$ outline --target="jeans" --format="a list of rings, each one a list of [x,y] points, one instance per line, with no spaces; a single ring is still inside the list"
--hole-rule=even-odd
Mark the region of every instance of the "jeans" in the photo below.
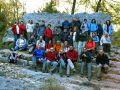
[[[73,63],[69,58],[67,61],[67,75],[71,74],[70,73],[70,69],[74,69],[75,68]]]
[[[80,55],[83,50],[84,47],[86,42],[84,41],[79,41],[78,44],[78,54]]]
[[[78,42],[74,41],[73,44],[74,47],[77,52],[78,50]]]
[[[108,65],[103,65],[105,66],[99,65],[97,65],[96,68],[96,74],[97,78],[100,78],[101,76],[101,72],[103,67],[106,71],[108,69]]]
[[[32,59],[33,65],[36,66],[37,64],[37,60],[39,60],[39,58],[36,58],[36,56],[33,56]],[[43,63],[45,60],[42,58],[40,60],[42,61],[39,61]]]
[[[60,66],[59,69],[59,73],[62,73],[63,72],[63,68],[65,68],[65,63],[63,59],[60,59],[59,62]]]
[[[14,47],[15,47],[17,39],[18,39],[20,35],[19,34],[15,34],[14,37]]]
[[[58,64],[56,61],[50,62],[52,61],[46,60],[47,61],[43,62],[43,69],[44,71],[48,71],[50,65],[51,67],[50,68],[50,72],[53,72],[56,68]]]
[[[15,45],[15,50],[25,50],[27,46],[28,45],[23,45],[22,47],[16,46]]]
[[[87,63],[87,68],[88,74],[88,80],[90,81],[91,80],[92,72],[92,64],[91,63]],[[82,62],[81,65],[81,75],[84,76],[84,72],[86,64],[85,62]]]

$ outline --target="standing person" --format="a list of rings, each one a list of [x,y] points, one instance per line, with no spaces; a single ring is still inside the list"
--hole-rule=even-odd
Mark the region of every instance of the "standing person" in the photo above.
[[[24,30],[20,28],[22,27],[21,26],[19,22],[15,22],[15,23],[12,27],[12,31],[14,35],[14,47],[16,44],[16,42],[18,38],[19,38],[21,34],[24,34]]]
[[[71,76],[70,75],[70,69],[71,69],[75,72],[76,71],[75,68],[74,63],[77,62],[78,58],[78,54],[76,50],[75,51],[72,45],[71,47],[70,45],[69,50],[66,54],[67,62],[67,77]]]
[[[50,41],[48,40],[52,40],[53,36],[53,34],[51,28],[51,24],[48,24],[47,28],[45,29],[44,34],[46,44]]]
[[[98,28],[97,33],[100,40],[103,34],[103,27],[100,21],[98,23]]]
[[[82,60],[81,67],[81,74],[83,78],[84,76],[84,72],[86,64],[87,65],[88,77],[89,82],[91,80],[92,72],[92,64],[91,66],[92,57],[90,53],[91,52],[88,52],[86,48],[84,48],[82,54],[81,52],[80,59]]]
[[[91,38],[92,37],[92,33],[97,32],[98,28],[98,26],[95,19],[92,19],[89,27],[90,33]]]
[[[49,70],[51,74],[54,72],[58,64],[57,59],[57,55],[54,49],[55,48],[51,48],[50,50],[46,52],[46,60],[43,64],[43,71],[49,72],[48,71],[50,65],[50,70]]]
[[[68,37],[69,33],[67,30],[68,29],[65,29],[60,33],[59,37],[60,35],[60,39],[63,44],[65,40],[66,41]]]
[[[84,19],[84,20],[81,26],[81,31],[83,26],[85,27],[85,31],[88,32],[89,28],[89,23],[88,25],[87,19]]]
[[[78,47],[79,35],[78,27],[74,26],[76,27],[73,27],[73,45],[76,51],[78,51]]]
[[[86,44],[87,40],[88,35],[86,30],[85,32],[85,26],[82,26],[82,27],[79,38],[78,47],[78,54],[80,55],[84,47],[85,47],[85,42]]]
[[[81,28],[81,23],[79,19],[80,18],[74,18],[72,22],[72,27],[76,27],[74,26],[78,27],[79,31],[81,29],[80,26]]]
[[[38,41],[37,39],[36,45],[36,49],[37,48],[41,47],[45,49],[45,44],[46,46],[44,39],[43,41],[43,37],[41,35]]]
[[[38,33],[39,31],[39,23],[36,23],[34,29],[33,33],[35,37],[36,40],[40,38],[38,37],[40,37]]]
[[[99,54],[97,55],[96,59],[97,71],[96,69],[97,79],[100,80],[101,80],[101,71],[104,71],[106,73],[108,69],[109,65],[109,61],[108,57],[104,52],[103,50],[99,50]]]
[[[107,20],[103,28],[104,33],[108,33],[109,36],[111,36],[114,30],[113,27],[113,25],[112,25],[110,20]]]
[[[28,36],[29,39],[33,33],[34,27],[33,21],[31,20],[30,19],[26,25],[27,32]]]
[[[107,53],[110,53],[111,45],[111,41],[109,35],[107,33],[103,35],[100,41],[100,45],[103,47],[103,51]]]
[[[37,30],[37,36],[39,39],[39,36],[44,36],[44,32],[46,28],[45,23],[45,21],[43,19],[39,27],[39,30]]]

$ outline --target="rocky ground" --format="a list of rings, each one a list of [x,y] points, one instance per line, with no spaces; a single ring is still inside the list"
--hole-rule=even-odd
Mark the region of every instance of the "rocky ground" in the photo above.
[[[103,79],[101,81],[97,81],[93,72],[93,78],[91,82],[88,82],[87,78],[81,78],[79,74],[72,75],[72,76],[68,78],[68,77],[65,76],[61,77],[57,74],[50,75],[49,73],[42,73],[39,69],[37,72],[30,68],[31,66],[30,67],[31,63],[29,58],[29,62],[25,60],[21,59],[22,63],[25,63],[23,64],[17,64],[19,65],[9,64],[7,61],[7,57],[10,52],[9,50],[0,50],[0,90],[120,90],[120,49],[118,46],[117,50],[114,46],[112,52],[110,56],[112,60],[110,66],[109,71],[108,73],[103,75]],[[23,54],[26,57],[30,58],[31,56],[32,55],[21,53],[23,52],[19,52],[19,54]]]

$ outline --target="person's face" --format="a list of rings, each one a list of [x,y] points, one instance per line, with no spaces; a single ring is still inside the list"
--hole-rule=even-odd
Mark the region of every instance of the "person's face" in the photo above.
[[[99,53],[101,55],[103,55],[103,50],[100,50]]]
[[[73,50],[73,46],[70,46],[69,49],[70,51]]]
[[[40,36],[39,40],[43,40],[42,36]]]
[[[51,48],[50,51],[53,52],[55,51],[54,48]]]
[[[110,21],[105,22],[108,24],[110,24]]]
[[[66,41],[63,43],[66,45],[68,45],[68,42]]]
[[[77,27],[74,27],[74,31],[76,32],[77,31]]]
[[[93,40],[90,38],[89,41],[90,42]]]

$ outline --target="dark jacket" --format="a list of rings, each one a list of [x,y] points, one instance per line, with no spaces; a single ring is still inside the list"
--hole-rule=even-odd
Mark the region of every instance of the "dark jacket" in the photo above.
[[[82,62],[91,63],[92,59],[92,57],[90,53],[91,52],[82,52],[80,56],[80,59],[82,59]],[[84,55],[85,53],[86,57]]]
[[[81,33],[80,31],[79,40],[83,42],[83,41],[87,41],[87,36],[88,38],[87,32]]]
[[[102,55],[102,56],[98,54],[96,58],[96,63],[97,65],[102,64],[102,65],[106,64],[109,65],[109,60],[107,55],[105,54]]]

